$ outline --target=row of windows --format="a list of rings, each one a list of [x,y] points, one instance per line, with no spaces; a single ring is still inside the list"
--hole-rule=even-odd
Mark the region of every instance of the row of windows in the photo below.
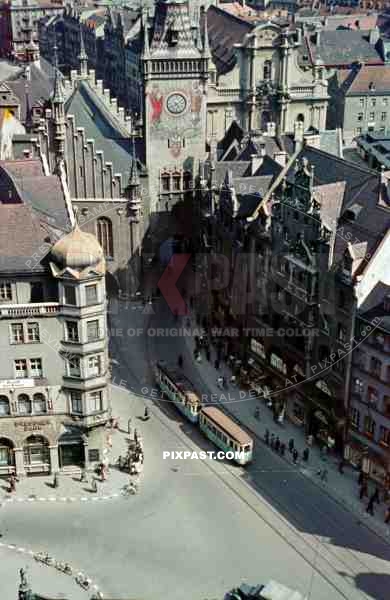
[[[17,414],[21,415],[30,414],[45,414],[47,411],[47,402],[45,396],[41,393],[37,393],[33,395],[32,400],[28,394],[23,393],[18,395],[16,406]],[[11,414],[11,406],[9,398],[4,395],[0,395],[0,416],[6,416]]]
[[[375,98],[370,98],[369,100],[367,99],[370,106],[373,107],[377,106],[377,102],[378,104],[380,103],[376,101],[379,99]],[[384,106],[388,106],[388,99],[387,97],[383,97],[381,103]],[[360,106],[364,107],[366,102],[366,98],[360,98],[359,103],[360,101]]]
[[[85,297],[86,305],[89,306],[94,305],[98,303],[98,293],[97,284],[91,284],[85,286]],[[76,296],[76,288],[73,286],[65,285],[64,288],[65,300],[65,304],[74,306],[77,305]]]
[[[198,71],[200,67],[198,61],[156,61],[152,63],[152,73],[171,72],[179,72]]]
[[[43,377],[42,360],[41,358],[31,358],[29,359],[21,358],[14,360],[14,370],[15,378],[39,378]]]
[[[352,407],[350,415],[351,419],[351,423],[356,429],[360,430],[368,436],[374,439],[380,443],[389,446],[390,444],[390,429],[382,425],[379,428],[379,432],[377,435],[377,424],[371,416],[367,415],[364,418],[361,424],[361,414],[359,410]]]
[[[86,377],[96,377],[101,375],[103,371],[103,359],[102,355],[93,355],[86,358],[86,363],[82,362],[80,357],[73,356],[66,361],[66,374],[71,377],[81,378],[82,374]]]
[[[362,350],[358,348],[355,351],[353,355],[353,362],[362,370],[369,373],[373,377],[382,381],[386,383],[390,383],[390,364],[385,364],[379,359],[377,357],[371,356],[369,360],[367,354]]]
[[[100,390],[86,393],[86,410],[87,414],[95,412],[99,412],[102,410],[103,402],[103,392]],[[70,391],[70,409],[72,413],[77,414],[84,414],[83,405],[83,400],[82,393],[78,391]]]
[[[31,282],[30,287],[30,302],[35,303],[43,302],[44,298],[44,291],[42,282],[37,281],[35,282]],[[7,302],[13,300],[13,294],[12,283],[8,281],[0,281],[0,302]]]
[[[232,448],[237,451],[243,451],[247,452],[250,451],[250,445],[245,445],[247,446],[242,447],[236,442],[232,439],[227,437],[225,433],[215,426],[216,425],[203,414],[200,414],[200,423],[202,424],[215,435],[218,439],[222,440],[226,444],[227,444]]]
[[[357,377],[355,377],[352,382],[352,388],[353,392],[361,397],[361,399],[366,401],[369,405],[378,410],[380,409],[380,395],[378,391],[374,386],[368,385],[365,393],[365,385],[363,380]],[[387,395],[383,395],[382,410],[383,413],[390,417],[390,396]]]
[[[38,322],[25,322],[23,323],[12,323],[10,326],[10,340],[12,344],[35,343],[40,342],[40,330]]]
[[[92,320],[86,322],[87,329],[86,330],[86,338],[87,342],[91,342],[99,340],[104,337],[104,330],[100,328],[99,320]],[[79,325],[79,321],[70,321],[66,320],[65,323],[65,340],[69,342],[73,342],[77,343],[80,342]]]
[[[362,122],[364,118],[364,114],[363,112],[359,112],[357,116],[357,120],[358,122]],[[375,112],[370,112],[368,115],[368,119],[371,121],[375,121]],[[382,121],[386,121],[387,119],[387,112],[382,112],[380,116],[380,120]],[[378,117],[379,119],[379,114]]]
[[[192,178],[190,173],[184,173],[183,176],[180,174],[173,174],[173,175],[164,172],[161,176],[161,188],[162,192],[178,192],[183,190],[186,191],[190,190],[192,186]]]

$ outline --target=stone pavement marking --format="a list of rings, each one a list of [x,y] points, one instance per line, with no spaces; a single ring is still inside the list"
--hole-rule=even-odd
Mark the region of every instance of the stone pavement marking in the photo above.
[[[104,600],[104,597],[97,583],[93,582],[92,578],[86,576],[83,572],[71,567],[72,571],[71,573],[65,573],[57,568],[57,571],[63,574],[70,576],[77,576],[81,575],[90,582],[88,588],[84,591],[89,594],[92,588],[95,592],[99,592],[99,596],[101,600]],[[22,554],[25,554],[31,557],[35,558],[35,555],[39,553],[30,549],[28,550],[22,547],[18,547],[13,544],[7,544],[0,541],[0,548],[6,548],[10,550],[14,550]],[[56,561],[52,556],[53,560],[53,565],[48,565],[40,561],[42,565],[56,569],[55,563],[64,562],[66,561]]]
[[[101,496],[81,497],[37,497],[33,498],[29,497],[3,497],[2,502],[9,504],[9,503],[22,502],[85,502],[100,501],[104,501],[111,500],[119,498],[124,495],[123,492],[123,487],[120,493],[115,493],[108,495]],[[0,502],[0,508],[2,505],[0,500]]]

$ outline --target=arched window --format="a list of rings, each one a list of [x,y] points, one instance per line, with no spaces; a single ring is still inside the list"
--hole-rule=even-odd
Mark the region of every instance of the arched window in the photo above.
[[[50,460],[49,445],[48,440],[42,436],[36,435],[31,435],[26,439],[23,447],[24,457],[24,465],[27,466],[37,464],[42,465],[46,464],[50,464]]]
[[[170,190],[170,178],[169,174],[166,174],[166,173],[161,176],[161,188],[163,192],[169,192]]]
[[[0,416],[9,415],[10,413],[10,407],[9,400],[7,396],[1,395],[0,398]]]
[[[4,467],[14,465],[14,448],[13,443],[9,440],[5,438],[0,438],[0,467]]]
[[[296,121],[299,123],[304,123],[305,119],[304,115],[301,113],[297,115]]]
[[[26,394],[20,394],[18,397],[18,410],[19,414],[31,414],[31,401],[28,395]]]
[[[97,221],[97,237],[100,244],[103,250],[105,256],[109,258],[113,258],[113,243],[112,224],[111,220],[106,217],[100,217]]]
[[[41,413],[45,413],[47,412],[45,396],[41,393],[35,393],[33,397],[33,410],[35,414]]]

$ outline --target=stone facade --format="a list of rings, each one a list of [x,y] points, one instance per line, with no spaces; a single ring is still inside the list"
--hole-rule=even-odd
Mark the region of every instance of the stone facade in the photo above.
[[[55,473],[69,467],[94,467],[104,460],[105,437],[104,426],[108,419],[110,402],[108,385],[109,369],[107,344],[105,272],[101,249],[94,238],[83,233],[77,228],[56,243],[40,240],[34,217],[29,223],[30,213],[28,207],[20,204],[13,207],[13,215],[8,214],[8,208],[0,207],[1,218],[17,223],[22,211],[25,218],[12,228],[13,239],[8,241],[9,246],[17,246],[26,235],[20,224],[30,229],[27,237],[37,252],[21,261],[19,266],[5,255],[0,284],[0,332],[2,359],[0,371],[0,474],[4,475],[15,472],[18,477],[36,473]],[[55,223],[56,218],[54,213],[50,222]]]
[[[381,286],[380,292],[383,299],[378,305],[368,310],[359,311],[356,328],[356,334],[362,342],[353,354],[350,412],[349,416],[350,428],[350,442],[348,450],[348,457],[353,464],[360,467],[375,480],[388,488],[390,484],[390,466],[389,457],[390,435],[390,341],[389,314],[390,310],[389,295],[390,290],[388,286]]]

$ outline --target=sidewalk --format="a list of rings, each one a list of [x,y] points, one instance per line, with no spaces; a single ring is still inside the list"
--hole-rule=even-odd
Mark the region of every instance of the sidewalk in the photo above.
[[[59,474],[58,480],[59,484],[57,488],[53,488],[53,475],[41,475],[30,477],[25,477],[17,482],[15,492],[9,493],[9,485],[5,479],[0,480],[0,503],[25,502],[81,502],[111,500],[121,497],[124,487],[129,481],[129,473],[120,471],[116,466],[116,462],[119,456],[126,454],[128,437],[127,426],[130,410],[125,413],[121,407],[122,403],[116,400],[115,387],[112,385],[113,413],[114,417],[119,417],[119,429],[106,428],[104,433],[109,465],[109,471],[106,481],[101,481],[100,477],[92,471],[87,473],[87,482],[80,482],[81,469],[73,468],[70,474]],[[93,479],[97,484],[97,492],[94,492],[91,486]]]
[[[370,483],[368,495],[363,501],[359,500],[358,472],[349,465],[344,465],[344,473],[340,474],[338,470],[340,459],[333,455],[326,456],[325,460],[318,447],[314,445],[309,449],[309,458],[307,463],[302,460],[302,452],[307,446],[304,431],[286,420],[282,425],[274,422],[272,409],[268,408],[264,399],[255,399],[235,385],[227,384],[227,389],[223,391],[217,386],[217,378],[222,374],[229,383],[232,372],[222,361],[219,371],[214,369],[215,349],[211,347],[211,362],[207,361],[202,351],[202,363],[198,364],[192,358],[195,345],[192,338],[186,336],[185,340],[191,357],[192,364],[198,371],[202,379],[211,393],[216,395],[222,408],[243,425],[255,436],[261,440],[256,443],[265,443],[265,433],[268,428],[270,435],[274,433],[287,447],[285,455],[285,459],[289,464],[293,464],[291,455],[288,451],[288,442],[290,438],[294,439],[295,447],[299,453],[297,468],[301,474],[311,479],[314,484],[320,487],[337,502],[356,515],[360,522],[389,543],[390,543],[390,525],[384,523],[385,512],[387,505],[382,501],[374,506],[374,516],[370,516],[366,511],[369,496],[373,493],[375,486]],[[318,472],[327,469],[327,482],[322,482]],[[260,411],[260,419],[255,418],[254,413],[257,406]]]

